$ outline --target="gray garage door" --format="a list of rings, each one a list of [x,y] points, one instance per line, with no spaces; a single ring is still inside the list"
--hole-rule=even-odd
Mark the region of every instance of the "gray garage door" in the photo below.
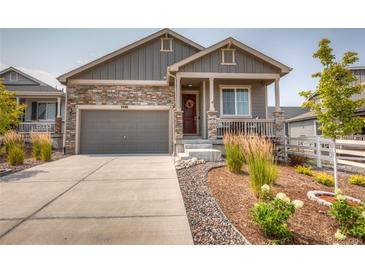
[[[81,116],[80,139],[80,153],[85,154],[118,154],[153,153],[169,153],[169,111],[121,111],[117,110],[113,111],[99,110],[81,110]]]

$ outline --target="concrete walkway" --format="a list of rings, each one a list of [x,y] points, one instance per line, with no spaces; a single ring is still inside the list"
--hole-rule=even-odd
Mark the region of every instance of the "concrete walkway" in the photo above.
[[[41,165],[4,177],[0,178],[0,244],[192,244],[192,238],[172,158],[168,156],[125,156],[103,155],[78,155]]]

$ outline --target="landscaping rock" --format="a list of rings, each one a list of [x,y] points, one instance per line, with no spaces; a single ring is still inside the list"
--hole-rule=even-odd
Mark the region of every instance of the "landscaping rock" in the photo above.
[[[202,164],[206,163],[205,162],[204,160],[200,160],[195,157],[191,158],[193,159],[183,160],[178,160],[175,164],[175,168],[178,170],[191,167],[195,165]]]
[[[225,162],[219,162],[213,163],[209,163],[201,164],[177,170],[178,178],[186,209],[194,242],[194,244],[220,245],[239,244],[248,244],[247,240],[242,236],[228,220],[211,194],[208,188],[207,179],[208,171],[215,167],[223,166]]]

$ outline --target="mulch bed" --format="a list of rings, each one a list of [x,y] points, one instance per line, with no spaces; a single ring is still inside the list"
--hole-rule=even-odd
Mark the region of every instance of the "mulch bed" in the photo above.
[[[312,177],[296,173],[293,167],[285,166],[279,166],[280,175],[276,184],[272,186],[273,193],[284,192],[292,199],[301,199],[304,203],[304,207],[298,210],[290,220],[289,227],[294,235],[294,244],[365,244],[365,242],[349,237],[344,241],[338,241],[334,238],[338,225],[335,219],[328,213],[329,207],[320,204],[307,198],[307,191],[314,190],[333,191],[333,187],[327,187],[320,184],[316,183]],[[208,182],[209,188],[225,214],[236,228],[253,244],[267,244],[271,242],[264,235],[257,224],[253,222],[250,212],[251,209],[258,200],[253,195],[249,186],[249,178],[248,174],[245,170],[240,174],[234,174],[230,172],[227,167],[220,167],[210,171],[208,175]],[[339,185],[344,194],[363,200],[365,197],[365,188],[354,185],[350,185],[347,181],[347,176],[340,176],[340,180]]]
[[[0,155],[0,177],[6,176],[20,171],[26,169],[31,168],[31,167],[45,163],[44,161],[36,160],[35,161],[32,157],[31,151],[30,149],[26,149],[26,157],[23,165],[11,166],[7,163],[7,157],[5,153],[1,154]],[[66,154],[65,156],[62,152],[58,151],[54,151],[52,154],[52,161],[58,160],[68,156]],[[6,170],[5,172],[1,172],[2,170]]]
[[[200,164],[186,169],[176,170],[177,173],[182,194],[193,238],[194,244],[218,245],[237,244],[245,244],[247,243],[244,237],[239,233],[222,212],[208,188],[207,181],[208,170],[214,167],[218,167],[224,165],[221,161],[221,163],[212,163]]]

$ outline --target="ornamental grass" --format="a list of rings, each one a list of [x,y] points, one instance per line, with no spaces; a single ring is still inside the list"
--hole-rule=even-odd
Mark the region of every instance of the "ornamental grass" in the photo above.
[[[259,197],[262,186],[266,184],[270,185],[275,182],[278,177],[278,169],[275,163],[274,154],[274,145],[270,140],[260,136],[256,135],[241,135],[239,137],[241,150],[245,164],[247,162],[250,179],[250,186],[252,191],[256,197]]]
[[[223,141],[224,143],[226,155],[226,160],[228,168],[231,172],[235,173],[239,173],[241,170],[244,163],[244,159],[240,146],[240,136],[238,135],[226,134],[228,135],[224,135]]]

